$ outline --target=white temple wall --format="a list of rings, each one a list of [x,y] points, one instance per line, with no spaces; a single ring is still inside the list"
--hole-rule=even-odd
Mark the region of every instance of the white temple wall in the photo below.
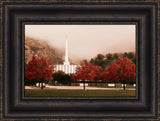
[[[55,65],[54,70],[56,71],[54,72],[61,71],[62,71],[66,73],[67,74],[77,73],[76,72],[77,65]]]

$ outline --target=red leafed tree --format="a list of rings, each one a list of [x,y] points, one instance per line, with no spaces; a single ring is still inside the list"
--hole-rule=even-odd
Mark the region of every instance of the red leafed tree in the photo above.
[[[127,58],[119,58],[117,62],[113,63],[112,65],[107,68],[107,79],[113,81],[121,81],[119,82],[123,83],[124,86],[123,87],[125,91],[125,84],[128,82],[135,82],[136,78],[136,69],[135,64],[132,64],[132,61]]]
[[[116,63],[112,63],[114,64],[110,64],[112,65],[108,67],[107,70],[108,71],[103,71],[102,74],[101,72],[99,76],[101,80],[109,81],[114,82],[119,81],[119,78],[117,73],[118,69],[117,64]]]
[[[53,64],[45,58],[43,57],[38,57],[40,58],[33,56],[31,61],[29,63],[27,67],[26,66],[26,70],[25,77],[29,80],[36,80],[40,82],[41,84],[41,89],[43,89],[43,84],[44,80],[52,80],[52,74],[54,70],[53,71],[54,67]]]
[[[93,81],[94,79],[96,81],[98,78],[98,76],[100,72],[99,67],[87,62],[85,59],[80,65],[78,68],[77,66],[76,73],[72,75],[72,79],[76,79],[83,80],[84,84],[84,91],[85,89],[85,80]]]
[[[106,75],[106,80],[115,81],[119,81],[120,79],[118,73],[119,65],[117,63],[113,63],[112,65],[111,63],[111,66],[107,68],[107,73],[106,71],[107,77]]]
[[[109,53],[110,54],[106,54],[106,58],[109,59],[113,58],[111,57],[113,56]]]

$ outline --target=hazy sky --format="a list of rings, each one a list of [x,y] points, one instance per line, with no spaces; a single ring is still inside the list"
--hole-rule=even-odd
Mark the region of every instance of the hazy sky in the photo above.
[[[25,25],[25,36],[31,37],[49,42],[49,44],[55,46],[59,48],[65,48],[65,45],[66,35],[68,36],[69,46],[69,56],[73,61],[74,57],[76,59],[89,59],[96,56],[96,55],[100,53],[105,54],[110,53],[131,52],[135,52],[135,39],[136,37],[135,32],[136,26],[134,25]]]

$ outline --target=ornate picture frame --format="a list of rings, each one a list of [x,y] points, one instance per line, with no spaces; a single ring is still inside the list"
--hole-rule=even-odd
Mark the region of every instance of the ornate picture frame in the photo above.
[[[129,119],[133,118],[138,119],[156,119],[158,114],[157,109],[158,99],[157,101],[158,93],[158,73],[157,56],[158,52],[157,23],[157,2],[145,3],[93,3],[73,2],[67,3],[63,2],[51,3],[44,3],[35,2],[29,3],[3,2],[2,7],[3,5],[3,35],[2,42],[3,56],[2,83],[3,81],[2,90],[2,101],[3,106],[2,119],[50,119],[76,119],[74,120],[83,119],[91,120],[96,119]],[[136,22],[138,27],[137,34],[137,38],[138,40],[136,46],[137,50],[136,55],[137,63],[138,95],[137,99],[99,99],[93,98],[86,99],[64,98],[26,99],[22,98],[22,94],[23,90],[22,85],[22,81],[24,78],[23,66],[24,62],[23,53],[24,46],[22,32],[22,28],[23,22],[107,22],[111,23],[116,22]]]

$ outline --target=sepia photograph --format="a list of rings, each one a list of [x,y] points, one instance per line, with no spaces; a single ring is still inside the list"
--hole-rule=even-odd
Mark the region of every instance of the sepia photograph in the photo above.
[[[158,41],[159,29],[157,25],[160,25],[158,19],[158,10],[160,10],[158,2],[153,0],[149,1],[145,0],[139,2],[134,0],[130,3],[122,1],[122,2],[113,0],[105,1],[55,1],[41,0],[35,1],[31,0],[27,2],[26,0],[14,2],[10,0],[2,0],[1,5],[1,18],[2,22],[1,33],[1,52],[2,66],[1,84],[0,109],[1,115],[0,120],[43,120],[47,121],[54,120],[84,120],[88,121],[91,120],[95,121],[102,120],[142,120],[140,119],[153,120],[160,119],[159,114],[160,106],[159,99],[159,74],[160,70],[159,65],[160,54]]]
[[[24,31],[25,40],[24,45],[24,57],[25,61],[24,68],[24,97],[107,97],[125,97],[134,98],[137,96],[136,89],[137,84],[136,75],[136,24],[103,24],[73,25],[74,24],[69,25],[39,24],[25,24]]]

